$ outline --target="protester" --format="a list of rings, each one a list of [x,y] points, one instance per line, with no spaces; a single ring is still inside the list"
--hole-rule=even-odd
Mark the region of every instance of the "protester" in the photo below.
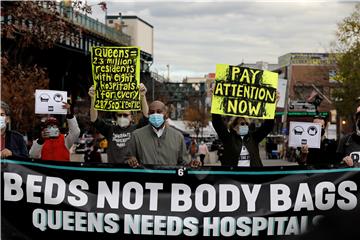
[[[79,139],[80,131],[76,118],[73,114],[70,105],[65,102],[63,107],[67,109],[68,113],[66,117],[69,130],[68,134],[66,135],[60,133],[59,123],[57,119],[53,117],[49,117],[45,119],[43,123],[40,137],[34,141],[32,146],[30,150],[30,157],[33,158],[45,160],[66,161],[70,161],[70,149],[74,143]]]
[[[11,112],[10,107],[5,102],[1,101],[0,123],[1,139],[1,153],[0,157],[2,158],[15,157],[19,157],[28,158],[28,154],[26,144],[22,135],[19,133],[15,131],[10,130],[8,126],[10,122],[10,118]]]
[[[115,122],[116,120],[116,125],[106,122],[102,119],[98,118],[98,111],[94,107],[94,87],[92,86],[89,90],[89,94],[91,98],[90,117],[91,122],[93,122],[95,128],[106,138],[108,142],[107,155],[109,163],[125,163],[127,158],[127,154],[126,143],[130,140],[131,134],[134,130],[143,126],[148,122],[142,119],[141,124],[137,125],[132,123],[132,115],[130,111],[120,111],[115,114],[116,115]],[[140,84],[140,98],[142,109],[143,116],[146,118],[148,117],[148,105],[146,99],[146,94],[147,90],[144,84]]]
[[[333,165],[337,163],[336,152],[337,145],[335,140],[331,140],[326,138],[325,134],[326,126],[326,119],[320,115],[314,116],[313,123],[321,124],[321,144],[319,149],[315,148],[311,148],[309,149],[307,144],[302,145],[300,152],[299,162],[298,160],[299,165],[311,165],[317,168],[327,167],[331,167]]]
[[[195,139],[192,139],[189,150],[190,156],[191,154],[191,159],[194,160],[196,159],[196,155],[198,151],[198,146]]]
[[[135,130],[132,135],[129,144],[129,155],[128,164],[133,167],[143,164],[168,165],[172,166],[177,165],[181,165],[183,166],[188,164],[192,167],[196,167],[200,165],[200,161],[194,160],[190,161],[187,153],[183,135],[178,131],[165,123],[167,117],[165,104],[160,101],[153,101],[149,107],[149,122],[150,124],[140,129]]]
[[[203,166],[204,164],[205,155],[206,157],[209,153],[207,145],[203,142],[205,141],[201,141],[201,143],[198,148],[198,153],[200,157],[200,160],[202,164]]]
[[[352,167],[356,166],[360,166],[360,112],[360,107],[358,107],[355,116],[355,130],[354,132],[347,135],[341,139],[338,146],[337,151],[338,160],[345,164],[347,166]]]
[[[266,120],[263,123],[258,129],[250,132],[249,129],[250,122],[249,118],[237,117],[232,118],[229,123],[229,127],[227,127],[222,118],[221,115],[216,114],[212,114],[212,120],[213,126],[217,133],[220,140],[223,142],[224,148],[221,164],[223,166],[231,166],[254,167],[263,167],[259,152],[259,143],[272,131],[274,124],[274,119]],[[279,99],[279,94],[277,94],[276,104]]]

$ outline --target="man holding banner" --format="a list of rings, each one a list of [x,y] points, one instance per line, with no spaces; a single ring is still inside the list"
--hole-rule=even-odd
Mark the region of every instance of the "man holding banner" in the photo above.
[[[166,124],[166,119],[167,117],[165,104],[160,101],[155,101],[150,104],[149,111],[149,125],[146,126],[133,132],[128,148],[129,148],[129,155],[128,164],[133,167],[136,167],[143,164],[149,164],[175,166],[178,165],[183,166],[188,164],[192,167],[198,167],[201,163],[197,160],[190,161],[186,149],[185,141],[183,136],[180,132]]]
[[[260,158],[258,145],[273,129],[276,104],[279,99],[279,95],[276,89],[278,78],[277,73],[236,66],[231,66],[223,64],[218,64],[216,68],[216,79],[213,91],[212,108],[211,107],[213,125],[220,139],[224,145],[224,156],[221,164],[225,166],[261,167],[262,163]],[[253,132],[249,131],[249,126],[250,122],[249,118],[258,118],[265,119],[264,123],[257,129]],[[234,116],[227,127],[220,115],[227,115]]]

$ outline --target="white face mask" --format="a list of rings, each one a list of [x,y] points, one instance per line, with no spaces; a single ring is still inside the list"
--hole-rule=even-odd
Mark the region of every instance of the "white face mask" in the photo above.
[[[130,120],[126,117],[117,117],[117,123],[119,126],[124,128],[129,126],[130,124]]]
[[[58,127],[50,126],[52,127],[48,127],[47,130],[48,133],[50,138],[55,138],[59,136],[60,134],[59,129]]]
[[[0,129],[2,129],[6,128],[6,116],[0,116]]]

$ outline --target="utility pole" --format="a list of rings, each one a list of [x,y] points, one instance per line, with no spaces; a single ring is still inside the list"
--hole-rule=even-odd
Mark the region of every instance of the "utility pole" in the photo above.
[[[282,134],[284,134],[284,144],[283,148],[285,151],[283,157],[285,161],[286,159],[286,154],[287,150],[288,150],[286,145],[285,144],[286,141],[288,137],[287,135],[289,130],[288,129],[287,122],[288,112],[290,100],[291,82],[291,78],[292,68],[291,61],[290,63],[287,67],[287,87],[285,97],[285,103],[284,110],[282,118]]]
[[[167,69],[167,79],[169,83],[170,80],[170,65],[168,64],[166,65]]]

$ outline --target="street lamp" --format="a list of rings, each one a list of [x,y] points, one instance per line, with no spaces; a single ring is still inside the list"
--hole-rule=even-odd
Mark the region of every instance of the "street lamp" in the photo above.
[[[154,97],[155,85],[155,78],[153,75],[152,80],[152,101],[156,100],[155,99]],[[153,69],[156,71],[156,78],[158,78],[159,74],[158,73],[158,69],[156,68]]]

